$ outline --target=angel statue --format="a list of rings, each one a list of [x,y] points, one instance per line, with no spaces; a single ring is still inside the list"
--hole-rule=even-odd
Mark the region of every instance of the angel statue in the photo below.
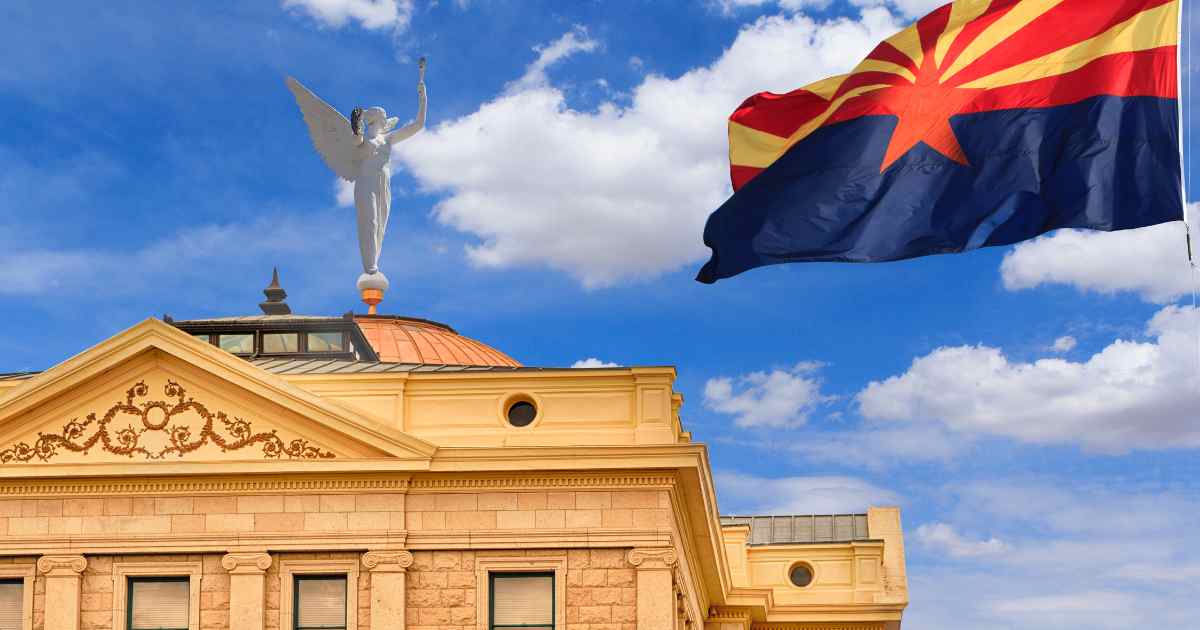
[[[391,146],[414,135],[425,126],[427,97],[424,81],[425,58],[418,61],[418,111],[414,122],[397,129],[398,118],[388,116],[382,107],[354,108],[350,121],[292,77],[286,79],[307,124],[313,144],[325,163],[341,178],[353,183],[359,241],[363,270],[357,281],[357,286],[373,314],[389,284],[387,278],[379,269],[379,258],[390,211],[390,164]]]

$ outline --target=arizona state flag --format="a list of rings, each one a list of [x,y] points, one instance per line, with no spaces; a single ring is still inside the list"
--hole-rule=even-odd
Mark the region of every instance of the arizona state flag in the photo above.
[[[697,279],[708,284],[758,266],[795,261],[884,261],[1014,243],[1057,228],[1130,229],[1183,218],[1179,145],[1177,55],[1179,0],[959,0],[937,10],[880,44],[850,73],[823,80],[786,94],[761,93],[748,99],[729,118],[730,158],[734,195],[708,218],[703,240],[714,252]]]

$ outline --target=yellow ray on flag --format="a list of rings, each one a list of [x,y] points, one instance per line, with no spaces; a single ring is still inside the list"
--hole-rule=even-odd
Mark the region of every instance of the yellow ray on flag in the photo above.
[[[942,74],[940,79],[943,83],[991,50],[999,44],[1027,26],[1036,19],[1063,2],[1065,0],[1027,0],[1016,4],[1006,13],[986,28],[978,37],[974,39]]]

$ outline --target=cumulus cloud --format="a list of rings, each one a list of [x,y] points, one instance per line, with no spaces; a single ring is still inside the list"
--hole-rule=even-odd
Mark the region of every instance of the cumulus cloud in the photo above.
[[[1196,313],[1189,307],[1167,306],[1154,315],[1146,327],[1147,341],[1118,340],[1084,361],[1076,362],[1054,357],[1026,363],[1009,359],[1001,349],[981,345],[939,348],[915,360],[905,373],[868,384],[856,397],[866,418],[910,422],[931,421],[966,434],[1001,436],[1036,444],[1078,444],[1088,449],[1119,454],[1134,449],[1186,448],[1200,446],[1200,424],[1195,420],[1200,401]]]
[[[934,522],[921,525],[916,529],[915,534],[917,541],[936,552],[944,552],[955,558],[966,558],[995,555],[1002,553],[1008,549],[1008,545],[1002,541],[994,537],[983,540],[971,540],[961,536],[952,525],[939,522]]]
[[[583,52],[593,52],[598,48],[599,42],[589,36],[586,28],[577,24],[575,27],[550,44],[534,47],[533,51],[538,53],[538,57],[527,67],[525,72],[520,79],[508,85],[508,91],[513,92],[544,87],[549,82],[546,72],[549,67],[575,54]]]
[[[337,204],[342,207],[354,207],[354,184],[341,178],[336,178],[334,183],[336,200]]]
[[[851,4],[864,7],[883,6],[890,6],[895,8],[904,16],[910,18],[919,18],[948,3],[948,0],[850,0]]]
[[[720,377],[709,379],[704,388],[704,405],[717,412],[735,416],[735,424],[740,427],[796,427],[804,424],[818,405],[832,398],[821,393],[821,382],[814,374],[821,364],[809,363],[800,363],[789,369],[754,372],[736,377]]]
[[[618,363],[606,362],[594,357],[589,357],[575,362],[570,366],[573,368],[610,368],[619,367]]]
[[[1050,349],[1055,352],[1064,353],[1069,352],[1077,346],[1077,341],[1075,337],[1068,335],[1057,338],[1050,347]]]
[[[868,507],[896,504],[900,498],[893,492],[856,477],[832,476],[763,477],[731,471],[721,471],[715,474],[715,480],[719,488],[719,497],[723,500],[722,512],[726,514],[837,514],[865,512]]]
[[[887,9],[864,9],[860,19],[837,19],[820,22],[801,15],[763,17],[745,26],[717,60],[674,77],[650,74],[630,91],[628,100],[603,100],[593,110],[581,111],[568,104],[566,91],[541,79],[549,65],[591,45],[589,36],[575,29],[543,48],[524,75],[538,80],[520,79],[473,113],[441,124],[397,146],[396,153],[424,190],[445,195],[433,210],[437,221],[478,238],[466,251],[471,263],[485,267],[544,266],[569,273],[588,288],[662,274],[700,260],[708,253],[700,238],[706,217],[729,195],[725,118],[745,97],[763,90],[783,92],[850,68],[879,41],[900,28]]]
[[[1000,271],[1005,288],[1012,291],[1056,284],[1071,286],[1079,290],[1107,294],[1134,292],[1149,302],[1165,304],[1191,292],[1193,285],[1192,273],[1187,264],[1185,234],[1182,222],[1173,222],[1139,229],[1111,232],[1101,232],[1082,230],[1063,230],[1016,245],[1004,258]],[[1200,212],[1200,204],[1192,204],[1195,212]]]
[[[282,6],[295,12],[306,14],[325,26],[333,28],[340,28],[353,21],[368,29],[404,28],[409,23],[413,10],[412,0],[283,0]]]

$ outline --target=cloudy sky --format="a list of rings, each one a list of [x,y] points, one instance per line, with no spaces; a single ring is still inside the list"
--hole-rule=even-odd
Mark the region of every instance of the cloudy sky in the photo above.
[[[314,153],[283,77],[294,74],[341,111],[379,103],[403,119],[415,113],[415,58],[428,56],[429,129],[397,148],[392,223],[381,264],[393,281],[384,311],[442,320],[533,365],[675,364],[688,428],[712,449],[724,512],[841,512],[887,503],[903,506],[912,596],[905,627],[924,630],[1185,627],[1199,615],[1200,552],[1190,535],[1200,508],[1200,347],[1180,224],[1115,234],[1060,233],[1018,246],[880,265],[788,265],[763,268],[709,287],[691,280],[707,253],[699,237],[705,218],[729,194],[724,119],[744,97],[761,90],[785,91],[851,67],[868,49],[940,0],[728,0],[585,2],[478,0],[302,0],[194,3],[111,2],[79,8],[18,0],[0,8],[0,372],[44,369],[148,316],[196,317],[253,313],[276,263],[296,312],[333,315],[361,307],[353,290],[359,259],[346,195]]]

